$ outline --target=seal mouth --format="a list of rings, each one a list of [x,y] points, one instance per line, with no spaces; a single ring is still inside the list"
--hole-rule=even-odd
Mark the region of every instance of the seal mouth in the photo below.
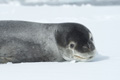
[[[73,56],[81,59],[86,59],[86,58],[76,55]]]

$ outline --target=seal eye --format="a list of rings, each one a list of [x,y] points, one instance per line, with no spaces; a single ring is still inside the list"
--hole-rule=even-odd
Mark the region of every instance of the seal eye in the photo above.
[[[70,42],[69,44],[69,48],[73,49],[74,47],[75,49],[76,43],[74,42]]]
[[[70,48],[74,48],[75,45],[74,44],[70,44]]]

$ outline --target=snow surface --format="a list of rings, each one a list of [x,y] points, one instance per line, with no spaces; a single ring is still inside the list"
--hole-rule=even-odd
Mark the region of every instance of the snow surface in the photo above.
[[[52,7],[48,6],[44,6],[38,7],[39,6],[34,7],[16,6],[12,5],[8,6],[7,5],[4,5],[0,6],[0,20],[24,20],[37,22],[48,23],[72,22],[74,22],[81,23],[89,28],[93,34],[95,42],[95,44],[99,54],[92,62],[80,62],[76,63],[70,62],[45,62],[29,63],[11,64],[13,63],[4,64],[0,64],[0,80],[120,80],[120,36],[119,38],[120,32],[120,6],[116,6],[112,7],[113,6],[102,7],[84,6],[80,7],[76,6],[61,6],[57,7],[57,6]]]

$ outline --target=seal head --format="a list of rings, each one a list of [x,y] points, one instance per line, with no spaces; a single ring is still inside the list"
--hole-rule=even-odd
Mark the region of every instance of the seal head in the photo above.
[[[72,23],[64,23],[60,25],[63,27],[58,27],[60,28],[56,31],[55,36],[57,44],[61,54],[65,60],[69,60],[82,61],[88,61],[92,59],[93,59],[93,58],[95,55],[95,50],[96,52],[95,48],[92,35],[90,31],[84,26],[80,24]]]

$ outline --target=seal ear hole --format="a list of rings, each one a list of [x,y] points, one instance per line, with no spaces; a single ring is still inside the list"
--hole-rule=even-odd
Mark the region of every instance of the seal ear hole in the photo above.
[[[72,49],[74,49],[76,47],[76,43],[74,42],[70,42],[69,44],[69,48]]]

